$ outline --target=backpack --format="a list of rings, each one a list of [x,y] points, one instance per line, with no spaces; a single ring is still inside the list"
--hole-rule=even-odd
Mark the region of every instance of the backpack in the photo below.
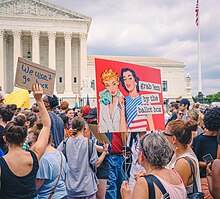
[[[88,151],[89,163],[90,167],[95,174],[97,170],[96,167],[96,165],[92,165],[90,162],[91,157],[93,152],[94,144],[94,142],[92,140],[88,139]],[[64,147],[63,153],[65,157],[67,162],[68,162],[68,161],[66,153],[66,148],[67,142],[69,138],[65,138],[67,139],[63,140],[63,149]]]

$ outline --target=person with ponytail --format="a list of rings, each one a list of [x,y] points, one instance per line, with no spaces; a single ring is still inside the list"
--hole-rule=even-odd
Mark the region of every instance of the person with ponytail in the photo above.
[[[32,88],[34,96],[39,108],[43,123],[43,127],[38,138],[37,142],[33,145],[32,150],[28,151],[22,150],[22,145],[26,139],[27,133],[27,128],[25,125],[25,120],[22,119],[22,117],[18,117],[13,121],[8,123],[5,128],[5,134],[4,138],[7,143],[9,149],[7,154],[0,158],[0,164],[1,170],[0,179],[1,185],[0,190],[0,194],[1,198],[32,199],[36,196],[36,176],[39,166],[38,162],[43,154],[47,145],[50,132],[50,119],[46,109],[42,100],[43,91],[42,87],[38,84],[34,84]]]
[[[83,118],[77,116],[72,119],[72,136],[66,140],[65,140],[58,146],[58,150],[59,150],[65,154],[69,167],[69,171],[66,175],[66,186],[67,190],[68,198],[73,199],[77,198],[84,199],[95,199],[96,197],[97,187],[98,181],[95,173],[92,168],[96,166],[98,158],[96,147],[94,143],[92,145],[91,158],[89,152],[89,143],[88,138],[84,137],[83,133],[85,126],[85,122]]]
[[[52,146],[52,135],[50,135],[48,140],[48,144],[45,151],[40,161],[39,169],[36,178],[36,182],[37,196],[35,199],[39,198],[40,199],[57,198],[62,199],[66,198],[67,194],[66,190],[65,179],[66,173],[68,172],[69,168],[65,158],[63,154],[53,147]],[[29,133],[28,137],[30,149],[36,143],[40,134],[41,130],[43,126],[42,121],[38,121],[34,126],[29,132]]]
[[[4,134],[4,130],[6,125],[7,125],[7,122],[11,121],[12,117],[13,119],[13,114],[11,110],[10,110],[8,106],[4,105],[1,105],[0,110],[0,151],[2,151],[2,155],[6,154],[8,152],[8,148],[6,144],[6,143],[3,138]]]
[[[173,168],[178,172],[182,179],[187,191],[187,194],[192,194],[193,192],[193,178],[191,168],[189,162],[184,158],[189,158],[193,164],[194,166],[195,174],[194,174],[196,182],[198,189],[199,192],[201,192],[201,185],[200,180],[199,167],[198,160],[195,154],[191,148],[192,139],[193,131],[197,131],[198,125],[195,121],[191,121],[185,122],[182,120],[175,120],[173,121],[172,121],[167,125],[164,133],[169,141],[173,147],[174,153],[173,157],[171,161],[166,167],[174,169]]]

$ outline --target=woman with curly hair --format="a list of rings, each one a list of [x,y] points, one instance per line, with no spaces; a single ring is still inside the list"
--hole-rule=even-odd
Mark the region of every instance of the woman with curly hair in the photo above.
[[[104,90],[100,92],[100,101],[99,99],[100,105],[100,131],[103,132],[126,132],[127,130],[125,118],[125,113],[124,100],[122,95],[119,89],[119,83],[120,85],[119,77],[117,73],[111,69],[109,69],[102,72],[101,77],[101,81],[105,87],[105,89]]]
[[[207,181],[207,180],[211,177],[206,175],[206,170],[207,164],[202,157],[208,154],[210,154],[215,160],[217,157],[217,153],[218,145],[217,138],[218,132],[220,129],[220,108],[214,108],[207,111],[204,117],[204,126],[205,124],[204,134],[199,135],[195,138],[192,146],[195,153],[196,154],[199,161],[200,171],[200,175],[201,179],[202,189],[205,194],[205,198],[209,199],[213,198],[210,194]],[[220,197],[215,197],[215,198],[219,198]]]

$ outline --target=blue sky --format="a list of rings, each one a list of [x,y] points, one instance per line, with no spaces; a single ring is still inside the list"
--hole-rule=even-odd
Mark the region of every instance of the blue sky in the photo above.
[[[47,0],[50,2],[91,17],[92,22],[88,37],[88,55],[109,55],[159,57],[163,57],[177,60],[185,63],[185,74],[190,73],[192,80],[192,89],[193,95],[197,95],[197,30],[195,24],[195,10],[196,0],[105,0],[67,0],[63,1],[57,0]],[[206,95],[220,91],[220,35],[218,31],[220,28],[220,0],[200,0],[200,17],[201,39],[202,71],[202,91]]]

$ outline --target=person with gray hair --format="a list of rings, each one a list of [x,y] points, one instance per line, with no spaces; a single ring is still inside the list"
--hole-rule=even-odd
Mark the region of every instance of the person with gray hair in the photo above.
[[[145,134],[140,140],[139,147],[136,149],[139,151],[138,156],[138,161],[145,169],[145,176],[138,179],[135,185],[132,198],[134,199],[145,198],[150,198],[150,192],[148,181],[151,177],[155,178],[160,181],[164,188],[171,198],[185,199],[187,195],[186,196],[186,191],[183,182],[178,173],[174,170],[169,170],[164,167],[169,163],[172,156],[173,152],[172,148],[165,137],[160,133],[156,133]],[[130,199],[130,188],[128,182],[124,181],[121,188],[121,194],[123,199]],[[159,187],[155,186],[156,188],[154,191],[156,198],[163,198],[163,195]]]

